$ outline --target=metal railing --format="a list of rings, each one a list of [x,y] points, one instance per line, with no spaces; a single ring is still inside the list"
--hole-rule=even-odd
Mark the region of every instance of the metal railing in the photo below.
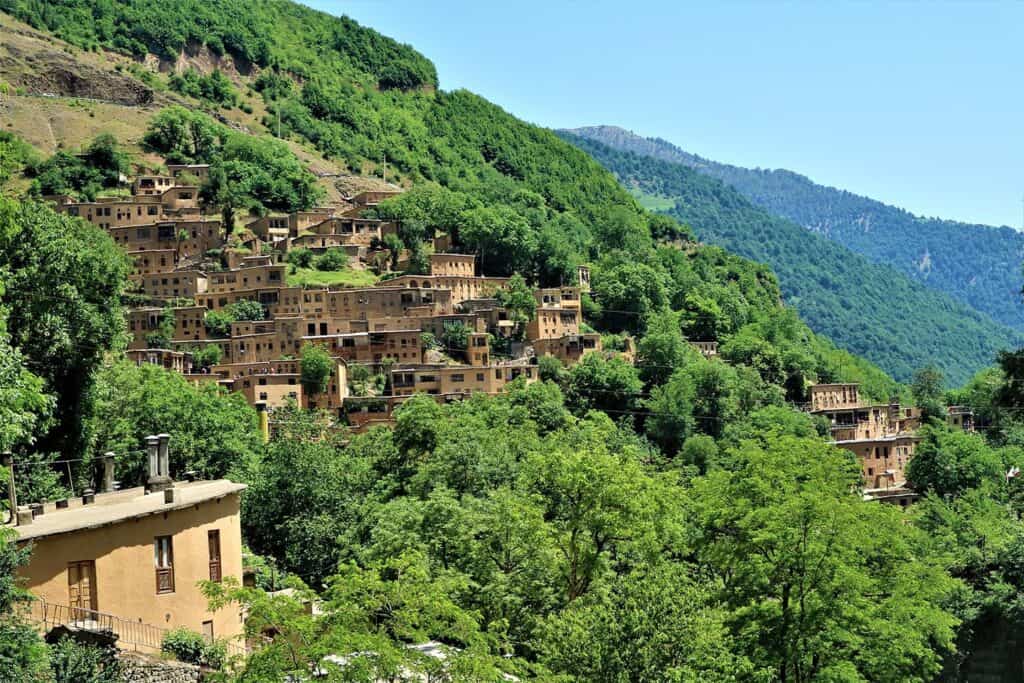
[[[117,645],[118,649],[148,652],[156,652],[160,651],[164,636],[168,630],[160,627],[138,621],[134,621],[89,609],[53,603],[38,599],[30,603],[28,618],[46,632],[57,626],[66,626],[89,631],[109,631],[117,635]]]
[[[170,630],[157,626],[89,609],[48,602],[41,599],[34,599],[26,610],[26,617],[37,626],[43,634],[58,626],[66,626],[77,629],[97,632],[108,631],[116,635],[116,647],[121,650],[129,650],[151,654],[160,652],[165,634]],[[248,650],[244,645],[233,641],[221,641],[231,657],[247,655]]]

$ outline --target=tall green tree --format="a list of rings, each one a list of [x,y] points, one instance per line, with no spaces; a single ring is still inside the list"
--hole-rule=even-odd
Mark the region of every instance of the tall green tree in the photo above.
[[[25,355],[27,367],[45,380],[47,392],[56,396],[54,427],[40,437],[36,448],[72,456],[82,455],[88,445],[93,376],[105,353],[123,343],[126,331],[120,299],[127,279],[128,265],[125,255],[104,232],[77,219],[59,215],[41,204],[0,199],[0,270],[7,271],[3,301],[9,312],[7,325],[12,344]]]

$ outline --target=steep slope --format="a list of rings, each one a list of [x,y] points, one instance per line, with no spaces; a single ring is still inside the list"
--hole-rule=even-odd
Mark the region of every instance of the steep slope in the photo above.
[[[886,266],[876,264],[819,235],[811,234],[795,223],[772,215],[748,201],[736,189],[683,165],[619,150],[589,139],[562,133],[564,137],[590,153],[618,176],[622,183],[649,196],[670,200],[673,206],[667,213],[692,226],[702,240],[721,245],[750,259],[768,263],[777,272],[786,301],[796,306],[810,326],[851,351],[877,363],[897,378],[908,379],[915,369],[932,363],[941,368],[953,383],[965,382],[973,372],[990,364],[997,351],[1017,344],[1018,334],[942,294],[930,290]]]
[[[0,45],[19,45],[21,57],[0,62],[0,77],[15,86],[0,107],[22,113],[9,129],[45,150],[83,148],[101,125],[99,113],[128,123],[126,145],[140,160],[161,164],[141,139],[155,112],[146,105],[94,102],[67,88],[41,93],[22,64],[25,57],[92,66],[112,77],[138,80],[158,99],[202,110],[239,131],[279,137],[328,185],[345,185],[382,178],[413,188],[391,216],[424,229],[449,231],[457,248],[485,253],[492,272],[518,271],[546,286],[574,280],[577,263],[591,263],[596,298],[625,295],[621,302],[600,301],[590,320],[604,332],[645,331],[647,311],[667,304],[684,314],[684,333],[727,343],[731,337],[761,338],[785,360],[771,371],[782,371],[790,397],[799,400],[806,381],[861,381],[876,398],[896,389],[884,372],[815,335],[782,306],[776,278],[765,268],[716,248],[688,247],[685,251],[658,245],[655,239],[685,238],[684,230],[646,212],[599,163],[550,131],[523,122],[477,95],[464,91],[447,92],[438,88],[433,65],[418,53],[348,19],[334,17],[283,0],[227,1],[202,5],[191,0],[169,0],[157,3],[66,0],[42,4],[20,0],[0,0]],[[33,114],[46,105],[47,123],[65,115],[72,123],[51,141],[39,133]],[[203,94],[202,86],[215,76],[219,91],[215,98]],[[633,276],[643,277],[650,287],[643,293],[631,289]]]
[[[1024,255],[1024,235],[1010,228],[971,224],[917,216],[899,208],[842,190],[813,183],[809,178],[787,170],[749,169],[715,162],[689,153],[662,139],[642,137],[613,125],[574,129],[575,134],[607,144],[614,148],[685,165],[730,184],[756,205],[775,215],[782,216],[839,243],[877,263],[886,264],[933,289],[941,291],[1004,324],[1024,331],[1024,308],[1018,302],[1022,285],[1021,262]]]

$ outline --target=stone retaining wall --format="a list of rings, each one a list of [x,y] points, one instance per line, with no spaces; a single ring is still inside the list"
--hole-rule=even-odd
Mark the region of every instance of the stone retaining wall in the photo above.
[[[189,664],[174,661],[164,660],[135,653],[123,652],[119,656],[122,668],[122,680],[126,683],[195,683],[200,680],[199,667]]]

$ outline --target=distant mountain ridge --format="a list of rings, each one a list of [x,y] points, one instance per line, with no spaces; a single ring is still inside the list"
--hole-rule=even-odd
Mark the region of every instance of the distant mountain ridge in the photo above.
[[[998,351],[1019,346],[1022,335],[945,294],[930,289],[886,265],[877,264],[835,242],[758,207],[730,185],[683,164],[621,150],[562,130],[559,134],[596,158],[643,201],[656,198],[662,211],[691,226],[700,239],[773,267],[784,296],[816,332],[824,334],[841,346],[878,364],[899,380],[908,381],[915,370],[934,363],[953,385],[963,384],[975,372],[991,364]]]
[[[687,152],[661,138],[646,138],[616,126],[593,126],[569,130],[573,134],[602,143],[616,149],[688,166],[731,185],[757,206],[823,235],[877,263],[887,264],[932,289],[940,291],[1010,327],[1024,331],[1024,309],[1019,300],[1024,277],[1021,273],[1021,262],[1024,257],[1024,234],[1007,227],[997,227],[916,216],[905,210],[843,190],[822,185],[790,170],[749,169],[712,161]]]

